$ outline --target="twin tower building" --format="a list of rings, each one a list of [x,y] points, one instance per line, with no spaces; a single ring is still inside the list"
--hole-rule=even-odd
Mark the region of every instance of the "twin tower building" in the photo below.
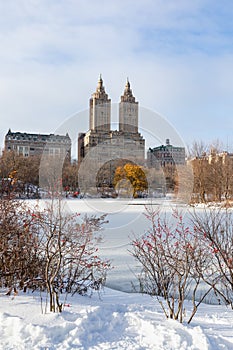
[[[100,76],[96,90],[92,95],[90,99],[89,112],[89,130],[85,133],[80,133],[78,139],[78,159],[80,164],[85,158],[89,158],[89,161],[93,160],[103,163],[115,159],[126,159],[138,163],[143,162],[145,157],[145,141],[141,134],[138,131],[138,103],[133,95],[128,78],[127,80],[124,91],[119,104],[119,125],[118,130],[111,130],[111,100],[108,96],[103,85],[103,81],[101,75]]]

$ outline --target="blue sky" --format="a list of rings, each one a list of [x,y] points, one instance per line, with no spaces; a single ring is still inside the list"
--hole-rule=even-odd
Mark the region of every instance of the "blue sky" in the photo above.
[[[0,62],[0,137],[2,141],[7,130],[32,132],[51,133],[57,130],[70,116],[87,109],[90,96],[95,90],[99,74],[102,73],[106,90],[113,103],[118,103],[128,76],[134,93],[141,106],[160,113],[174,127],[186,144],[191,144],[193,140],[201,140],[209,143],[219,138],[225,147],[233,151],[233,11],[233,3],[229,0],[193,0],[135,0],[101,1],[89,0],[0,0],[0,45],[1,49]],[[80,116],[75,126],[78,132],[88,129],[88,119]],[[153,132],[148,125],[144,125],[141,115],[140,126]]]

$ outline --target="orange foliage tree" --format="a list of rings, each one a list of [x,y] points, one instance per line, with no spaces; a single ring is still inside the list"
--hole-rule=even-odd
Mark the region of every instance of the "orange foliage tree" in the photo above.
[[[113,183],[116,189],[118,183],[124,180],[128,180],[130,183],[132,187],[133,191],[133,196],[134,198],[142,196],[148,189],[148,184],[146,176],[141,166],[134,164],[130,163],[126,163],[123,167],[121,166],[116,169],[114,177],[114,181]]]

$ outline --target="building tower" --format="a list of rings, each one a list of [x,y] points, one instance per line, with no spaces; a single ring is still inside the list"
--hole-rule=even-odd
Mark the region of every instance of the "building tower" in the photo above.
[[[111,99],[108,98],[108,94],[105,91],[105,89],[103,85],[103,81],[101,76],[100,74],[97,87],[90,100],[90,105],[89,128],[91,131],[100,132],[110,132],[111,114]]]
[[[123,95],[119,104],[119,130],[111,130],[111,99],[108,98],[108,95],[105,91],[101,74],[100,76],[95,94],[93,93],[90,100],[89,121],[89,130],[85,133],[80,133],[78,139],[78,161],[80,166],[85,157],[87,161],[83,164],[87,164],[91,158],[91,165],[98,161],[105,162],[112,160],[121,158],[138,163],[143,163],[145,156],[145,141],[142,136],[138,131],[138,102],[136,102],[131,90],[129,81],[127,80]]]
[[[125,86],[124,93],[121,97],[121,101],[119,104],[119,130],[120,132],[129,133],[138,133],[138,102],[135,101],[135,97],[133,96],[132,91],[130,88],[130,84],[128,78]]]

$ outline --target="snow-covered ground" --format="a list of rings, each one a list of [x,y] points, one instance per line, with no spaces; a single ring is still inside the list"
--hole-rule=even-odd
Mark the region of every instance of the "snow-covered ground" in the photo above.
[[[108,213],[108,223],[103,234],[104,240],[100,247],[100,254],[111,259],[114,268],[109,274],[107,281],[107,287],[101,293],[101,300],[97,293],[91,297],[76,296],[67,300],[65,310],[61,314],[41,313],[41,307],[40,296],[35,294],[25,294],[21,292],[14,298],[6,296],[4,292],[0,292],[0,350],[55,349],[111,350],[115,349],[140,350],[152,349],[165,350],[195,350],[206,350],[233,349],[233,311],[225,306],[202,304],[199,308],[191,324],[180,324],[176,321],[166,320],[158,302],[147,295],[124,292],[132,290],[132,282],[136,283],[136,275],[137,267],[135,262],[128,252],[130,239],[134,232],[136,236],[142,234],[148,225],[143,213],[145,204],[150,203],[143,200],[67,200],[69,210],[81,213],[97,214]],[[161,207],[167,213],[171,212],[172,202],[155,200],[152,205]],[[186,316],[191,309],[190,301],[186,301]],[[30,206],[36,205],[37,201],[29,201]],[[45,305],[45,296],[43,296],[42,305],[44,311]],[[180,208],[185,212],[187,208],[180,204]],[[38,201],[39,206],[44,206],[44,201]]]
[[[53,349],[60,350],[70,349],[111,350],[115,349],[124,350],[144,350],[148,349],[159,350],[189,350],[208,350],[233,349],[233,311],[223,306],[209,305],[202,304],[191,325],[181,324],[176,321],[165,319],[157,301],[146,295],[126,293],[106,288],[102,291],[100,300],[97,293],[91,297],[83,296],[76,296],[68,299],[67,306],[61,314],[41,313],[40,299],[39,295],[28,294],[24,295],[20,294],[14,298],[1,293],[0,298],[0,350],[7,350],[37,350]],[[189,301],[186,305],[187,313],[189,309]],[[45,295],[42,303],[45,307]]]

